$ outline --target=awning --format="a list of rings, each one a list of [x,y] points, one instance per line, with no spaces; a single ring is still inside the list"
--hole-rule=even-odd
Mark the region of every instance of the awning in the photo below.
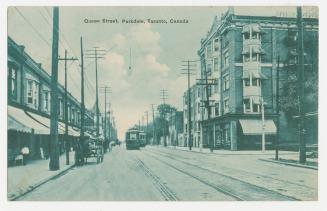
[[[240,123],[243,131],[244,136],[245,135],[261,135],[263,131],[263,127],[262,122],[261,120],[239,120]],[[264,129],[265,134],[276,134],[276,127],[274,122],[272,121],[274,120],[265,120],[265,124]]]
[[[245,47],[244,49],[243,47],[242,54],[245,55],[251,54],[250,53],[250,48],[249,47]]]
[[[73,136],[80,136],[80,130],[78,128],[74,128],[70,126],[69,125],[69,130],[70,130]]]
[[[249,79],[250,77],[249,73],[245,71],[243,71],[242,79]]]
[[[242,33],[250,33],[250,29],[249,25],[245,25],[244,27],[243,25]]]
[[[70,126],[68,126],[68,135],[75,136],[80,136],[80,135],[79,131],[78,131],[74,129]],[[58,123],[58,127],[63,131],[62,135],[63,134],[65,133],[65,123],[59,122]]]
[[[253,46],[252,49],[252,53],[265,54],[265,51],[259,46]]]
[[[34,129],[34,133],[37,134],[50,134],[50,129],[44,125],[27,115],[24,110],[12,106],[8,106],[8,129],[9,129],[26,132],[31,132],[33,128]]]
[[[254,104],[261,104],[260,97],[258,96],[252,96],[253,105]]]
[[[34,113],[29,112],[27,113],[39,122],[48,127],[49,129],[50,127],[50,119]],[[59,126],[58,124],[58,134],[64,134],[64,130],[62,130]]]
[[[259,24],[253,24],[252,27],[252,32],[260,32],[261,30],[261,28]]]
[[[30,127],[26,126],[11,116],[8,116],[8,130],[14,130],[24,132],[31,132],[32,129]]]
[[[250,29],[252,29],[252,32],[257,33],[255,32],[260,33],[265,33],[261,30],[261,26],[258,24],[250,24],[243,26],[242,33],[250,33]]]
[[[253,78],[266,79],[268,79],[267,76],[266,76],[260,72],[253,72],[252,75]]]

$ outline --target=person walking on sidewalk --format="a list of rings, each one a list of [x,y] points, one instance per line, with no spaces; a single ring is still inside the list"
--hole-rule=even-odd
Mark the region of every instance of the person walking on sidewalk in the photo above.
[[[29,148],[26,146],[21,149],[21,153],[23,156],[23,165],[26,165],[28,158],[29,152]]]

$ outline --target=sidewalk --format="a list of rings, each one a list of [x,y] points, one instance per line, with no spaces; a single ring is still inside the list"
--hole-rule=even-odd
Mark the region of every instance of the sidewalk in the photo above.
[[[16,166],[7,168],[7,196],[9,201],[14,200],[48,181],[61,174],[65,172],[74,166],[75,160],[75,152],[70,152],[70,165],[66,165],[66,158],[65,154],[61,155],[59,159],[60,170],[54,171],[49,170],[49,160],[37,160],[28,162],[25,166]]]
[[[203,149],[193,147],[191,151],[190,151],[188,147],[172,146],[167,146],[167,148],[170,148],[175,150],[179,150],[191,152],[209,154],[224,155],[251,155],[255,156],[258,160],[269,162],[274,162],[272,163],[287,165],[305,168],[315,169],[318,170],[318,158],[307,158],[307,163],[305,164],[299,164],[298,159],[299,161],[299,152],[289,151],[279,151],[279,160],[275,160],[275,150],[266,150],[264,153],[259,150],[255,150],[235,151],[221,149],[210,152],[210,149],[206,148],[201,148]]]

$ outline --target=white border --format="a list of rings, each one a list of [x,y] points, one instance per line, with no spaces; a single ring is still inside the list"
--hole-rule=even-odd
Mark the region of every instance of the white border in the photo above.
[[[323,91],[326,90],[326,74],[327,68],[324,56],[327,44],[325,40],[327,36],[326,31],[326,16],[327,12],[326,8],[326,4],[323,0],[309,1],[285,1],[278,0],[276,1],[267,0],[257,1],[245,1],[241,2],[236,0],[211,1],[207,0],[175,0],[161,1],[141,0],[137,1],[125,0],[108,1],[100,0],[49,0],[47,1],[1,0],[0,6],[0,15],[1,19],[0,28],[0,44],[1,48],[0,59],[0,79],[1,77],[0,88],[0,147],[1,188],[0,197],[0,210],[63,210],[78,209],[79,211],[86,210],[171,210],[222,210],[226,209],[231,210],[263,210],[267,211],[274,210],[311,210],[326,210],[326,183],[326,156],[323,151],[327,150],[326,145],[327,138],[324,129],[326,120],[326,98]],[[7,117],[7,113],[6,109],[7,103],[7,75],[6,71],[7,57],[7,7],[15,5],[38,6],[40,5],[79,6],[100,6],[105,5],[140,6],[144,5],[191,6],[200,6],[213,5],[217,6],[236,5],[315,5],[319,6],[319,30],[320,34],[319,71],[319,89],[320,93],[319,104],[319,186],[319,202],[179,202],[175,203],[163,202],[7,202],[7,176],[6,172],[7,166],[7,131],[6,127]]]

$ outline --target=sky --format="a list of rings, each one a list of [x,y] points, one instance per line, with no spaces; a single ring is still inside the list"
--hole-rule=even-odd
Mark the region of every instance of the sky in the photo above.
[[[112,91],[109,95],[110,108],[113,112],[118,130],[118,136],[122,139],[126,130],[131,126],[137,123],[148,110],[151,115],[151,104],[158,105],[162,102],[160,98],[160,89],[166,89],[168,94],[167,102],[182,111],[182,99],[183,93],[187,88],[187,78],[182,73],[182,60],[199,60],[197,53],[200,47],[200,41],[209,31],[215,16],[219,17],[229,8],[204,6],[198,7],[179,7],[59,7],[59,14],[59,55],[63,58],[65,49],[67,49],[69,57],[75,57],[80,60],[80,37],[83,37],[84,50],[90,50],[96,46],[106,51],[103,59],[98,59],[98,81],[99,87],[110,86]],[[25,51],[50,74],[51,68],[52,20],[52,7],[8,7],[8,35],[18,43],[25,46]],[[296,9],[292,7],[263,7],[259,8],[243,7],[235,7],[235,13],[247,15],[286,16],[295,16]],[[90,109],[95,104],[95,59],[85,58],[84,62],[86,79],[85,86],[85,106]],[[68,90],[76,99],[80,101],[80,61],[68,63]],[[125,24],[121,23],[121,19],[142,19],[146,21],[149,18],[154,20],[187,19],[189,23],[183,24],[165,24],[153,23]],[[119,24],[85,23],[85,19],[92,20],[104,18],[109,19],[118,19]],[[59,83],[64,84],[64,62],[59,62]],[[104,111],[104,94],[100,89],[99,98],[100,111]],[[312,8],[307,8],[304,12],[311,13]],[[191,84],[199,76],[194,75]],[[195,69],[199,70],[199,63]],[[131,63],[131,71],[128,70]]]

